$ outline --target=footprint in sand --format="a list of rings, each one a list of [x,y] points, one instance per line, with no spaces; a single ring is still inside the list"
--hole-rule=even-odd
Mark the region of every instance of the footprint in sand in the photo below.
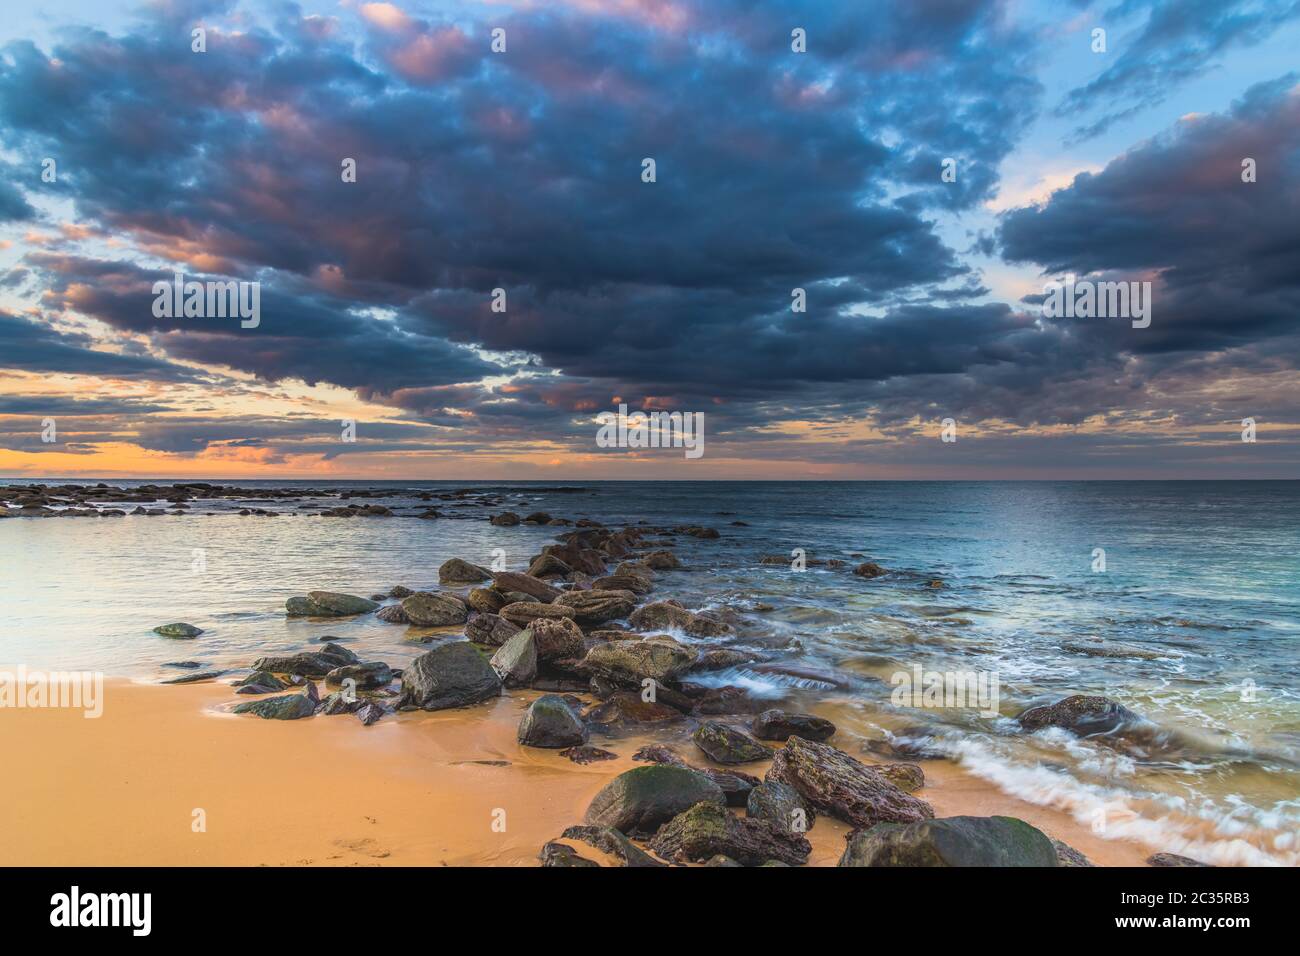
[[[374,838],[363,838],[345,839],[341,838],[333,841],[334,845],[357,854],[381,859],[389,857],[391,851],[378,845]]]

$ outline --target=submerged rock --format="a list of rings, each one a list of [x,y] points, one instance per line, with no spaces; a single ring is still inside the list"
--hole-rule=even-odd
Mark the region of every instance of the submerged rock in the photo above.
[[[432,627],[456,625],[466,623],[469,613],[468,607],[456,596],[444,593],[418,592],[402,600],[401,607],[412,625],[423,627]]]
[[[1023,820],[1002,816],[985,817],[959,816],[911,823],[880,823],[850,835],[847,846],[839,862],[840,867],[895,866],[923,867],[1058,867],[1057,850],[1046,835]]]
[[[773,859],[789,865],[803,865],[811,852],[811,844],[800,834],[780,827],[767,820],[737,817],[716,804],[701,802],[676,816],[659,830],[649,847],[661,858],[686,862],[703,862],[720,853],[748,866],[760,866]]]
[[[562,696],[549,694],[538,698],[530,705],[518,727],[517,736],[519,743],[528,746],[557,749],[585,744],[588,738],[588,729]]]
[[[1127,724],[1140,723],[1141,717],[1109,698],[1098,696],[1075,695],[1052,704],[1032,707],[1022,712],[1017,718],[1022,727],[1031,732],[1050,726],[1063,728],[1081,736],[1110,733]]]
[[[653,765],[631,769],[621,774],[604,787],[594,798],[586,813],[586,823],[596,826],[609,826],[629,835],[652,833],[678,814],[701,802],[724,806],[725,800],[722,790],[704,774],[686,768],[667,765]]]
[[[770,709],[764,711],[753,719],[751,726],[755,736],[764,740],[784,741],[793,736],[816,742],[825,741],[835,734],[837,728],[831,721],[813,715],[788,713],[777,709]]]
[[[784,748],[775,754],[764,780],[784,783],[792,787],[818,811],[859,827],[869,827],[880,822],[913,822],[933,818],[933,810],[929,804],[905,792],[883,774],[829,745],[811,742],[795,736],[788,739]]]
[[[483,656],[469,642],[451,642],[437,647],[418,657],[403,671],[398,707],[436,710],[470,705],[499,696],[502,689],[501,680]]]
[[[157,626],[152,631],[162,636],[175,639],[192,639],[203,633],[203,629],[188,623],[179,622]]]
[[[700,749],[715,762],[725,764],[739,764],[770,759],[773,752],[745,733],[715,721],[707,721],[696,730],[692,738]]]
[[[879,577],[888,573],[888,571],[880,565],[873,562],[865,562],[855,567],[853,571],[854,575],[870,579]]]

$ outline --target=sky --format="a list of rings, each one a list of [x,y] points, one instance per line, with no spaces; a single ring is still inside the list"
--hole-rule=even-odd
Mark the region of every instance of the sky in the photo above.
[[[1297,478],[1300,462],[1300,0],[777,2],[773,0],[478,0],[364,3],[359,0],[10,0],[0,18],[0,477],[369,478],[378,479],[1026,479]],[[599,414],[619,408],[704,414],[704,453],[599,445]],[[1047,283],[1149,282],[1150,321],[1045,314]],[[154,283],[183,279],[257,284],[257,325],[229,316],[160,314]]]

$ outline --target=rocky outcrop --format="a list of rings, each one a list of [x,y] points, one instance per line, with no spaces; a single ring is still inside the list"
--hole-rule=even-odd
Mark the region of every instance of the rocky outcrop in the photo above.
[[[433,627],[457,625],[466,623],[469,613],[467,605],[456,596],[444,593],[418,592],[402,600],[401,607],[411,624],[420,627]]]
[[[441,645],[418,657],[403,671],[398,707],[436,710],[469,705],[500,696],[502,687],[501,680],[485,658],[469,642],[453,642]]]
[[[664,859],[685,862],[703,862],[720,853],[746,866],[760,866],[774,859],[791,866],[805,863],[811,851],[811,845],[803,835],[780,827],[767,820],[735,816],[714,803],[702,802],[676,816],[659,830],[650,845],[653,852]]]
[[[929,804],[903,791],[884,775],[831,746],[790,737],[782,750],[776,752],[764,780],[788,784],[818,811],[859,827],[869,827],[880,822],[913,822],[933,818],[933,811]]]
[[[724,806],[725,800],[722,790],[705,775],[686,768],[666,765],[651,765],[626,771],[605,786],[594,798],[586,813],[586,823],[595,826],[609,826],[631,836],[654,833],[660,826],[684,811],[701,802]]]
[[[1023,820],[1002,816],[984,817],[960,816],[909,823],[881,823],[851,834],[839,863],[840,867],[1058,867],[1057,851],[1046,835]]]
[[[825,741],[835,734],[837,728],[831,721],[812,715],[790,713],[775,709],[770,709],[762,712],[752,720],[751,728],[755,736],[762,740],[784,741],[793,736],[816,742]]]

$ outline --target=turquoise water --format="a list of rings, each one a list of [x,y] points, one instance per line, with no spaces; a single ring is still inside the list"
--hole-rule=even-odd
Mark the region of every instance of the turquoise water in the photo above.
[[[906,728],[925,725],[931,748],[1016,796],[1064,809],[1092,825],[1104,814],[1108,835],[1216,862],[1293,864],[1300,860],[1300,556],[1300,485],[1294,482],[794,483],[588,483],[577,493],[553,493],[543,484],[511,483],[502,504],[418,502],[398,489],[469,488],[465,483],[394,483],[392,498],[363,500],[393,506],[399,517],[338,519],[311,514],[338,499],[244,503],[281,512],[281,517],[238,516],[239,502],[195,502],[191,516],[0,520],[0,662],[47,669],[91,669],[148,681],[171,676],[163,662],[187,657],[230,669],[329,634],[351,639],[359,653],[398,665],[422,650],[403,629],[364,618],[327,625],[284,618],[284,598],[318,588],[368,594],[395,586],[437,587],[437,565],[453,555],[488,565],[500,548],[510,569],[519,569],[562,528],[490,526],[485,516],[505,508],[615,523],[704,524],[720,529],[718,541],[676,536],[677,550],[691,570],[661,576],[655,595],[732,614],[738,627],[733,646],[834,679],[801,679],[744,668],[704,678],[747,687],[755,695],[822,709],[870,748]],[[1080,740],[1056,730],[1026,736],[1010,718],[1025,706],[1075,693],[1105,694],[1151,720],[1160,733],[1142,743]],[[927,671],[995,674],[1000,692],[995,714],[971,706],[901,707],[891,697],[893,675],[919,666]],[[809,558],[876,561],[892,573],[870,581],[833,569],[758,563],[764,555],[790,556],[797,547]],[[154,624],[187,620],[207,630],[197,642],[170,642],[150,633]],[[1127,646],[1122,657],[1096,657],[1071,649],[1098,638]],[[415,520],[430,503],[461,519]],[[293,482],[241,482],[242,487],[295,487]],[[1105,571],[1096,571],[1095,549],[1105,549]]]

